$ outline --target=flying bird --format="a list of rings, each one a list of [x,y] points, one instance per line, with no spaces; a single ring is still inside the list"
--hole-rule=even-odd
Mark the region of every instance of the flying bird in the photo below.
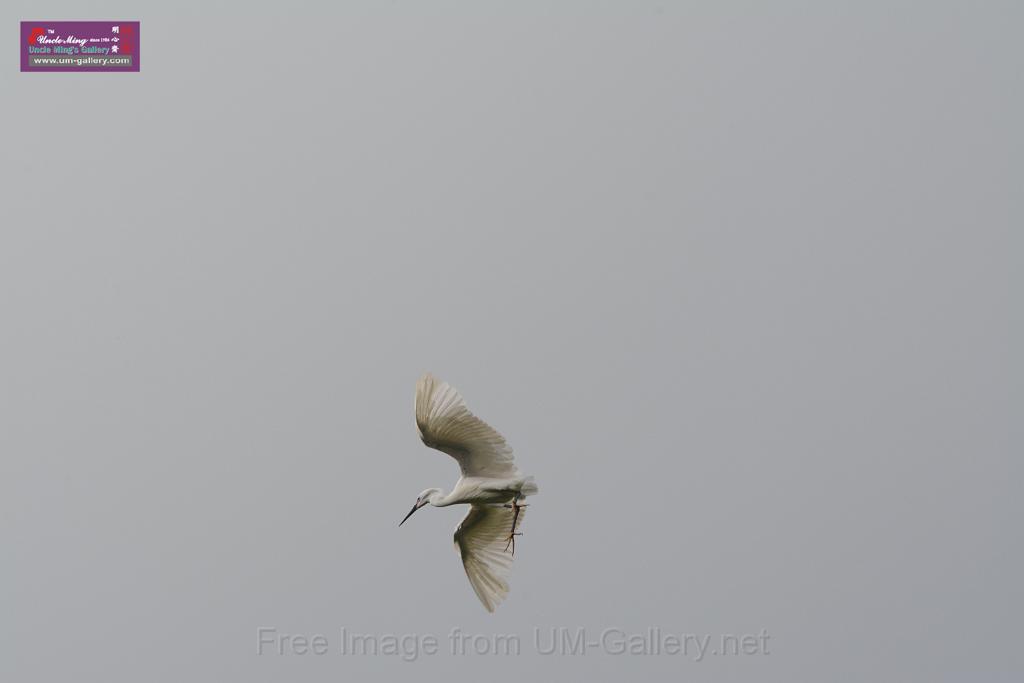
[[[524,477],[515,465],[512,451],[501,434],[470,412],[464,400],[455,388],[427,373],[417,381],[415,400],[415,422],[423,444],[452,456],[459,464],[461,475],[450,494],[438,488],[429,488],[420,493],[413,507],[398,526],[427,504],[440,508],[460,503],[470,505],[470,510],[455,531],[454,542],[473,590],[488,611],[492,612],[509,592],[508,577],[515,550],[515,540],[527,506],[522,499],[539,491],[532,477]]]

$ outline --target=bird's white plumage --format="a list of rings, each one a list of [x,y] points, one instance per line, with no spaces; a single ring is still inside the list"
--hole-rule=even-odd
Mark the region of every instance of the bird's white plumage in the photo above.
[[[416,423],[422,440],[428,446],[448,454],[458,461],[463,477],[514,478],[520,476],[513,459],[513,452],[501,434],[470,412],[463,398],[455,388],[427,373],[422,376],[417,384],[415,404]]]
[[[459,464],[462,475],[448,495],[437,488],[426,489],[418,496],[415,504],[399,526],[425,505],[444,507],[456,504],[467,504],[472,507],[455,532],[454,540],[472,588],[487,610],[493,612],[509,591],[508,577],[515,549],[515,538],[525,513],[526,504],[520,502],[524,497],[535,495],[539,488],[532,477],[524,477],[514,464],[512,451],[501,434],[470,412],[464,400],[455,388],[427,373],[417,382],[415,400],[415,418],[420,437],[426,445],[452,456]]]
[[[473,505],[455,532],[454,539],[456,548],[460,554],[467,576],[474,591],[487,610],[491,613],[506,596],[509,590],[508,578],[512,562],[512,556],[506,549],[514,514],[511,508],[498,505]],[[517,531],[527,510],[521,509],[516,520]]]

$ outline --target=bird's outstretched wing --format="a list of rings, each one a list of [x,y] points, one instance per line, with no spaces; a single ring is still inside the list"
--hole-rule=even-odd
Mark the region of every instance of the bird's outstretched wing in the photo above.
[[[416,423],[422,440],[428,446],[449,454],[457,460],[464,477],[512,478],[520,475],[514,464],[512,451],[501,434],[469,411],[464,400],[455,388],[427,373],[420,378],[416,387],[415,410]]]
[[[500,505],[473,505],[455,532],[454,539],[456,548],[459,552],[469,581],[475,593],[488,611],[492,612],[509,592],[508,577],[512,562],[512,554],[506,550],[514,516],[514,510]],[[516,524],[517,531],[526,513],[526,508],[520,508]]]

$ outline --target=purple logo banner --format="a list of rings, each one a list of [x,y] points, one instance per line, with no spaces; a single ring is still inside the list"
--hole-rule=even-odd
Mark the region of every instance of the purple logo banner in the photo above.
[[[140,36],[140,21],[79,21],[67,22],[45,21],[22,21],[20,35],[21,72],[138,72],[140,68],[139,46]]]

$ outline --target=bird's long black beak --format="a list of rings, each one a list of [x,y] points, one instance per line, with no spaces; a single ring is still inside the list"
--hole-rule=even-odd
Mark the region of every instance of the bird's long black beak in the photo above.
[[[420,508],[418,500],[409,512],[402,520],[399,524],[399,527]]]

